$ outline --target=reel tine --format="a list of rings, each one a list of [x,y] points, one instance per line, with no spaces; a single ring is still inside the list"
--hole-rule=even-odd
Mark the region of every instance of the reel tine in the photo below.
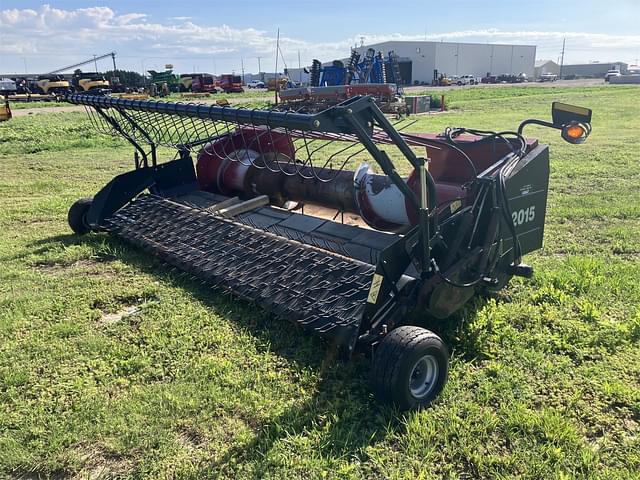
[[[294,127],[285,121],[289,115],[298,115],[302,107],[294,109],[289,107],[284,111],[254,107],[250,109],[215,105],[207,106],[193,103],[149,101],[149,108],[145,110],[143,102],[122,103],[112,100],[99,113],[85,104],[91,123],[98,131],[112,135],[123,135],[132,139],[139,145],[148,145],[153,149],[159,146],[187,150],[197,155],[203,148],[210,154],[235,161],[245,166],[251,166],[290,176],[297,175],[307,180],[316,180],[323,183],[331,181],[359,155],[366,151],[355,134],[347,133],[334,133],[309,130]],[[375,143],[390,144],[391,140],[379,126],[375,126],[371,138]],[[408,128],[416,122],[403,119],[394,123],[398,131]],[[275,161],[269,160],[265,153],[280,153]],[[265,160],[258,163],[248,151],[252,151]],[[289,146],[283,151],[284,139],[288,139]],[[186,111],[183,106],[189,106],[194,108]],[[119,126],[120,132],[113,125]]]

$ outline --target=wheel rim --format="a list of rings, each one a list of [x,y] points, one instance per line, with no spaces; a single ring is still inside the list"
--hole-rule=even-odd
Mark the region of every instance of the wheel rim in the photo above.
[[[425,355],[416,361],[411,371],[409,387],[412,395],[418,399],[426,398],[434,389],[438,378],[438,365],[436,359],[433,355]]]

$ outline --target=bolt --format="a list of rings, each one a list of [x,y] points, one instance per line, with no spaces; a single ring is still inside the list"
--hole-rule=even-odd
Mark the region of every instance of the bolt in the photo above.
[[[317,128],[318,127],[320,126],[320,121],[318,120],[314,120],[313,122],[313,126]]]

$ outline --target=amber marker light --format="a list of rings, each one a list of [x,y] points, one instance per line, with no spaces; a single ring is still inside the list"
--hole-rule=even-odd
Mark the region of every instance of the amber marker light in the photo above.
[[[566,125],[562,128],[562,136],[567,142],[575,144],[579,144],[584,142],[588,136],[590,132],[590,127],[588,124],[574,123]]]

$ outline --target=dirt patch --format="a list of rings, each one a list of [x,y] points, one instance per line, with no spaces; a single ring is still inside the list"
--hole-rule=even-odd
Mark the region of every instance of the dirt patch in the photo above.
[[[200,433],[193,429],[189,427],[183,427],[177,434],[177,440],[180,446],[186,451],[191,452],[198,449],[204,442],[204,438]]]
[[[157,301],[157,297],[153,294],[143,294],[139,295],[133,295],[117,296],[114,298],[105,299],[105,298],[93,300],[91,307],[102,312],[100,317],[97,322],[103,325],[107,325],[119,322],[126,318],[134,317],[138,315],[146,303]]]
[[[79,480],[93,480],[113,478],[117,477],[124,476],[130,471],[131,467],[130,463],[121,457],[111,454],[98,447],[93,447],[82,453],[82,457],[84,464],[81,470],[71,478]]]
[[[92,258],[88,258],[75,261],[71,263],[57,262],[39,262],[34,264],[35,270],[41,273],[49,275],[56,275],[65,272],[81,271],[80,274],[86,276],[113,277],[117,274],[115,270],[104,263],[110,259]]]
[[[84,106],[78,105],[71,105],[67,106],[60,106],[42,107],[32,108],[16,109],[12,109],[12,113],[13,117],[18,117],[36,114],[57,113],[80,112],[84,112],[85,110]]]
[[[133,316],[140,312],[140,307],[134,305],[130,305],[123,308],[117,312],[113,313],[104,313],[97,322],[100,324],[107,325],[116,323],[120,321],[125,317]]]
[[[90,269],[100,265],[99,261],[92,259],[82,259],[71,263],[55,262],[38,262],[34,264],[34,268],[38,271],[45,273],[52,274],[71,269]]]

